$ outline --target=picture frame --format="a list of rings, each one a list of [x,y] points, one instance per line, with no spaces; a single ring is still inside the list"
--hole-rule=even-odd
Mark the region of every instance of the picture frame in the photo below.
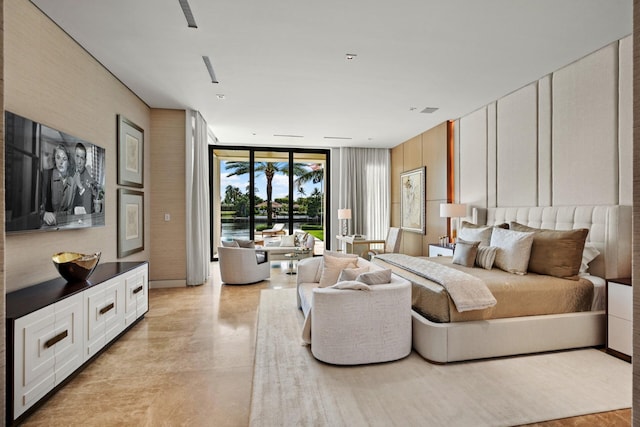
[[[117,219],[118,231],[117,248],[119,259],[144,250],[144,192],[120,188],[118,191],[118,214]]]
[[[420,233],[424,235],[426,231],[426,211],[425,207],[426,191],[426,167],[424,166],[401,173],[401,177],[400,181],[401,187],[401,229],[410,232]]]
[[[143,172],[144,158],[144,130],[134,123],[121,115],[117,115],[117,127],[118,141],[117,145],[118,155],[118,166],[117,181],[118,185],[142,188],[144,185],[144,176]]]

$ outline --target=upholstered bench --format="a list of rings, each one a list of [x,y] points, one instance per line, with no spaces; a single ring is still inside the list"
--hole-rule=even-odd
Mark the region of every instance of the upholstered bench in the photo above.
[[[358,281],[343,281],[331,286],[320,287],[326,256],[333,257],[336,253],[328,252],[322,257],[309,258],[299,261],[297,278],[298,292],[298,305],[306,316],[302,339],[311,344],[311,352],[315,358],[324,362],[339,365],[354,365],[392,361],[405,357],[411,352],[412,338],[411,299],[411,283],[392,273],[389,283],[362,286],[365,290],[359,290]],[[384,269],[361,258],[355,258],[358,270],[373,272]],[[341,290],[340,286],[348,287]]]

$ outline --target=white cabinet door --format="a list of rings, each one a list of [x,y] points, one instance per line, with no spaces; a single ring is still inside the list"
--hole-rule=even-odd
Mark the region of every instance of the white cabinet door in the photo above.
[[[87,310],[87,317],[85,321],[85,325],[86,349],[85,353],[86,359],[91,358],[124,329],[124,283],[120,277],[116,277],[92,288],[84,292],[85,309]]]
[[[78,294],[65,299],[59,302],[17,319],[14,324],[14,418],[19,416],[48,392],[56,385],[60,383],[83,362],[82,351],[82,295]]]
[[[148,310],[148,269],[146,264],[145,264],[126,275],[125,281],[126,287],[126,324],[128,325],[134,322]]]

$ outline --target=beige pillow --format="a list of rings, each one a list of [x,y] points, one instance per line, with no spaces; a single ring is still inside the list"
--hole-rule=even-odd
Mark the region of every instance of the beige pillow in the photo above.
[[[586,238],[589,230],[585,228],[569,230],[559,230],[539,229],[520,224],[516,222],[511,222],[511,229],[519,231],[534,232],[533,240],[528,268],[531,272],[569,279],[578,280],[578,274],[580,270]]]
[[[225,247],[240,247],[237,241],[221,241],[222,246]]]
[[[356,280],[357,276],[361,274],[369,271],[369,266],[363,266],[365,267],[349,268],[343,269],[340,274],[337,280],[338,282],[345,281],[351,281]]]
[[[462,265],[468,267],[472,267],[474,266],[479,244],[480,244],[480,241],[475,241],[471,242],[458,238],[455,247],[452,262],[456,264]]]
[[[493,229],[490,246],[494,246],[498,248],[496,253],[495,262],[496,267],[508,272],[519,274],[526,274],[529,261],[532,243],[535,233],[502,229],[497,227]]]
[[[322,254],[327,255],[339,258],[349,258],[356,259],[357,261],[358,255],[356,254],[352,254],[343,252],[339,252],[335,251],[325,250]]]
[[[386,284],[390,283],[392,273],[391,269],[386,269],[382,270],[378,270],[372,271],[365,273],[360,274],[356,279],[358,281],[364,283],[368,285],[375,285]]]
[[[347,257],[341,258],[328,255],[325,253],[323,256],[323,267],[319,283],[319,287],[326,287],[334,285],[338,280],[340,273],[347,268],[357,268],[357,258]]]
[[[371,290],[371,288],[366,284],[361,282],[349,280],[350,281],[340,281],[334,285],[331,286],[331,288],[338,289],[365,290]]]
[[[595,259],[600,253],[596,247],[592,243],[586,242],[585,245],[582,256],[582,260],[580,268],[580,273],[586,273],[589,268],[589,263]]]
[[[496,253],[498,248],[489,246],[478,247],[476,256],[475,263],[478,267],[481,267],[488,270],[492,269],[495,259]]]

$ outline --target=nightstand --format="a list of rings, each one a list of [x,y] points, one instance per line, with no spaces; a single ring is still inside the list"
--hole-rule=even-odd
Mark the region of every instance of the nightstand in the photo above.
[[[632,307],[633,299],[631,282],[631,278],[621,278],[607,280],[607,352],[613,355],[630,362],[632,353]]]
[[[429,244],[429,257],[444,256],[453,256],[454,249],[453,247],[445,246],[434,244]]]

